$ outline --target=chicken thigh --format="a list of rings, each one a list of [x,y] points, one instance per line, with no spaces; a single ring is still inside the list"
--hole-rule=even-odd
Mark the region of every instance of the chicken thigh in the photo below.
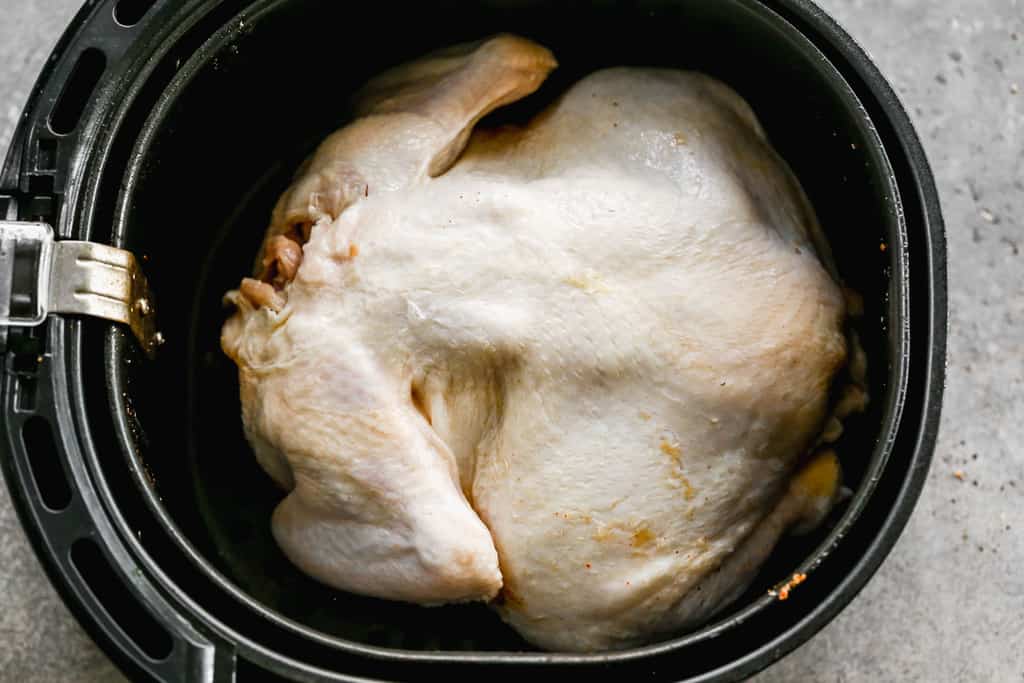
[[[222,348],[239,366],[243,425],[260,465],[289,493],[273,514],[272,529],[283,552],[303,571],[338,589],[425,604],[486,600],[530,642],[553,650],[588,651],[629,647],[703,621],[742,592],[786,528],[820,521],[839,490],[839,465],[831,451],[808,457],[823,439],[833,380],[848,358],[843,292],[829,272],[827,250],[808,202],[746,103],[725,85],[699,74],[663,69],[615,68],[587,75],[526,126],[473,130],[485,113],[536,91],[556,63],[549,51],[520,37],[500,36],[442,51],[379,76],[357,96],[357,119],[327,139],[301,169],[275,210],[252,277],[227,296],[237,309],[222,329]]]

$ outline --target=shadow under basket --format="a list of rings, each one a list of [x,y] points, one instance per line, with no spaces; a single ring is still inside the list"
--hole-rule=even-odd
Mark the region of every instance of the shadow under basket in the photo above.
[[[945,350],[945,246],[934,186],[917,138],[890,88],[855,44],[822,12],[806,1],[532,2],[323,3],[310,0],[138,1],[94,2],[77,16],[36,88],[0,179],[0,199],[15,197],[20,218],[49,218],[62,237],[106,242],[136,253],[157,296],[159,325],[168,340],[155,360],[146,359],[127,330],[94,320],[51,317],[44,327],[9,332],[4,386],[4,472],[20,515],[56,587],[99,643],[130,675],[165,680],[421,680],[434,676],[559,679],[608,674],[615,680],[737,680],[771,663],[813,635],[854,597],[891,548],[912,509],[931,459],[942,387]],[[840,276],[865,302],[855,327],[867,354],[871,400],[868,411],[849,419],[837,448],[851,495],[815,533],[783,539],[747,592],[712,622],[647,647],[593,656],[538,652],[482,604],[426,608],[346,594],[313,581],[285,559],[270,534],[270,516],[283,494],[259,468],[242,433],[236,366],[218,348],[224,296],[249,271],[273,205],[306,153],[351,117],[346,106],[353,91],[375,73],[439,47],[500,32],[523,34],[552,49],[561,65],[538,93],[487,118],[481,125],[525,120],[590,71],[619,64],[702,70],[728,83],[750,102],[776,148],[801,180],[828,237]],[[809,577],[784,603],[768,592],[796,571]]]

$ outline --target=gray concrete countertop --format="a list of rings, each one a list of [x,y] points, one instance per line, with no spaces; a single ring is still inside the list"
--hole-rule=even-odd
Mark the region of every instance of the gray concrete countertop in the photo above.
[[[1024,2],[1017,0],[819,0],[873,55],[908,107],[935,169],[948,228],[951,302],[949,380],[939,444],[927,486],[906,531],[874,579],[835,621],[800,649],[755,679],[760,683],[791,681],[1023,681],[1024,677],[1024,259],[1024,23]],[[82,631],[49,584],[20,529],[5,487],[0,490],[0,681],[119,681],[124,679]],[[51,48],[81,0],[4,0],[0,32],[0,159],[5,153],[22,105]]]

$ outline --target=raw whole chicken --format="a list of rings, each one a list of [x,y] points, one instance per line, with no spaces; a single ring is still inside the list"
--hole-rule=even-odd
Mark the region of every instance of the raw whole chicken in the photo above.
[[[725,85],[699,74],[663,69],[615,68],[589,74],[526,125],[474,130],[485,114],[534,92],[557,64],[549,50],[522,38],[505,35],[439,52],[376,77],[357,97],[357,118],[323,142],[278,202],[253,274],[226,296],[237,309],[223,327],[222,348],[238,364],[244,429],[261,467],[289,493],[273,514],[272,531],[284,554],[304,572],[338,589],[427,605],[488,600],[526,639],[543,648],[565,651],[621,650],[698,624],[741,594],[786,528],[817,524],[835,501],[841,478],[835,453],[817,449],[840,429],[836,419],[867,400],[852,384],[836,414],[832,384],[853,352],[845,331],[847,298],[833,277],[810,205],[746,103]]]

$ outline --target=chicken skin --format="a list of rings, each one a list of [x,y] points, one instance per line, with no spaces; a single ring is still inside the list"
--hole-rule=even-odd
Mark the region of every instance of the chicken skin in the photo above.
[[[835,453],[815,450],[830,419],[830,391],[852,350],[847,338],[845,294],[828,269],[827,247],[800,186],[771,146],[750,107],[728,87],[704,75],[667,69],[617,68],[591,73],[522,127],[476,128],[486,113],[535,92],[556,64],[551,52],[523,38],[505,35],[435,53],[376,77],[357,97],[357,118],[326,140],[300,170],[274,211],[253,275],[227,296],[236,309],[222,331],[222,348],[238,364],[244,429],[260,465],[289,493],[272,516],[273,535],[288,558],[305,573],[342,590],[429,605],[486,600],[531,643],[555,651],[624,649],[703,622],[741,593],[787,528],[814,526],[834,502],[841,478]]]

